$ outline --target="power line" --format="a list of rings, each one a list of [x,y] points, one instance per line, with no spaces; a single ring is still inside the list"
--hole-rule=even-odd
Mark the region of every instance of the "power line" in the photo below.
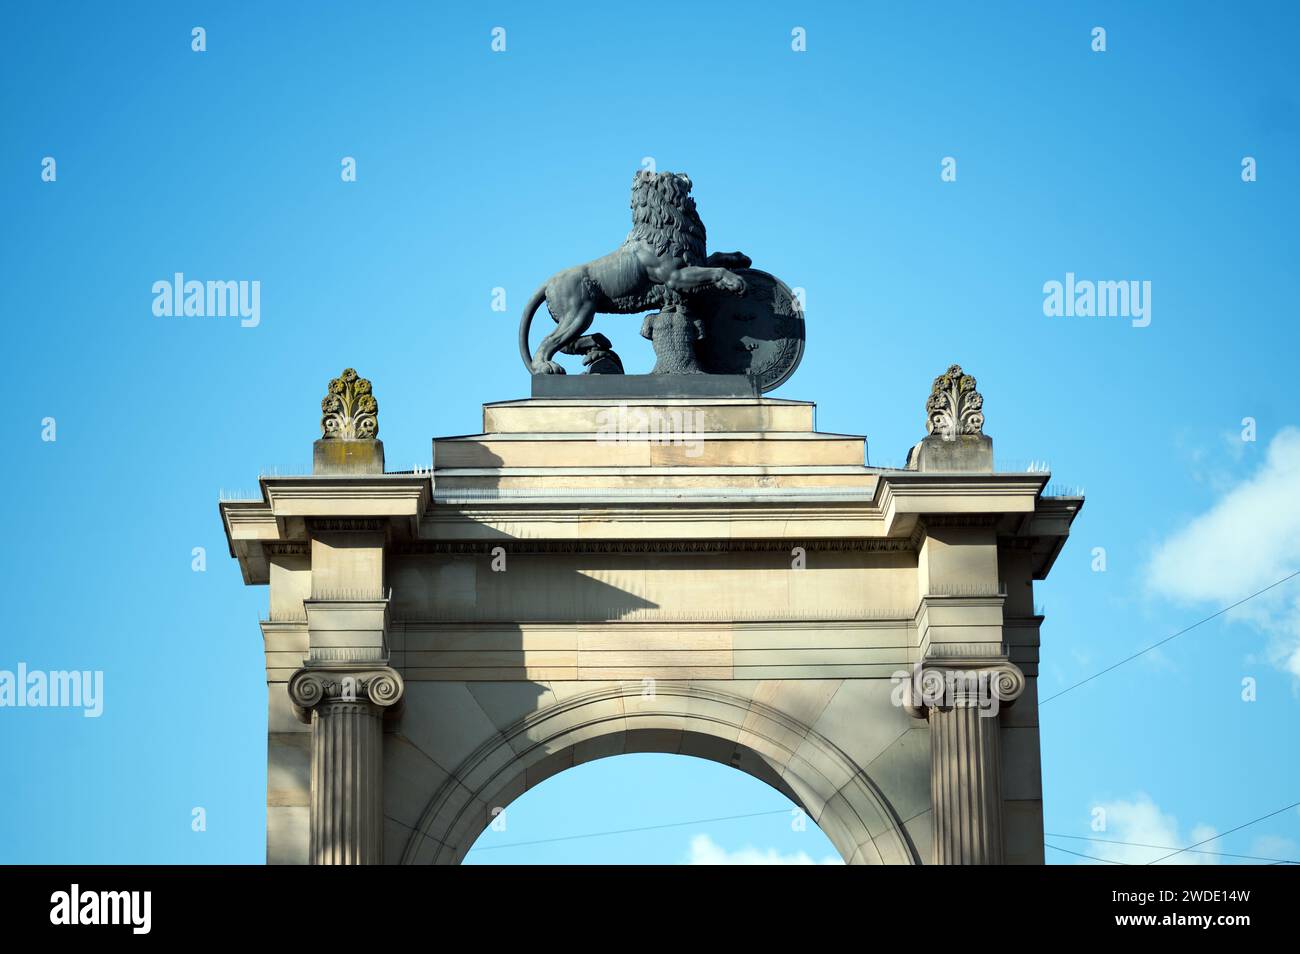
[[[1109,839],[1103,839],[1058,833],[1044,833],[1049,837],[1063,838],[1132,847],[1139,847],[1163,850],[1172,850],[1173,846],[1154,845],[1142,843],[1135,843]],[[1280,864],[1300,864],[1300,861],[1203,850],[1193,852],[1195,853],[1230,858],[1234,858]],[[1192,849],[1176,849],[1182,851]]]
[[[1190,850],[1238,831],[1279,814],[1295,807],[1300,806],[1300,802],[1296,802],[1224,832],[1203,840],[1185,848],[1178,849],[1166,855],[1146,863],[1150,866],[1185,851]]]
[[[1125,865],[1126,863],[1098,857],[1077,852],[1054,845],[1045,842],[1045,847],[1068,854],[1087,859],[1110,864],[1119,865]]]
[[[470,852],[531,846],[582,839],[634,833],[782,814],[786,814],[788,809],[630,828],[578,834],[530,841],[470,848]],[[1267,586],[1114,664],[1040,701],[1041,706],[1153,650],[1286,582],[1300,574],[1297,570]],[[1154,864],[1245,828],[1297,806],[1298,802],[1187,847],[1174,850],[1168,854],[1146,864]],[[1076,852],[1045,842],[1045,847],[1071,855],[1105,863],[1120,864],[1124,863]],[[1254,859],[1250,856],[1206,851],[1195,853],[1271,861],[1277,864],[1293,864],[1290,860]],[[1064,837],[1105,843],[1105,839],[1093,839],[1077,836],[1049,834],[1049,837]],[[1168,847],[1113,841],[1113,844],[1162,849]]]
[[[559,842],[642,832],[775,815],[789,813],[789,809],[776,810],[630,828],[577,834],[498,845],[471,847],[470,852],[523,847]],[[1177,854],[1184,852],[1265,862],[1276,865],[1300,865],[1299,861],[1196,849],[1203,845],[1299,806],[1299,801],[1192,845],[1172,850],[1169,854],[1145,864],[1155,864]],[[1166,850],[1171,846],[1165,846],[1048,832],[1047,837],[1063,838],[1130,847],[1138,847]],[[1128,863],[1078,852],[1045,842],[1044,847],[1073,856],[1108,864],[1124,865]]]
[[[1088,677],[1040,701],[1039,707],[1133,660],[1206,623],[1286,582],[1300,574],[1300,569],[1248,596],[1151,645]]]
[[[662,824],[615,830],[586,833],[498,845],[477,846],[470,849],[471,852],[530,846],[557,842],[666,829],[781,814],[789,814],[793,809],[778,810]]]

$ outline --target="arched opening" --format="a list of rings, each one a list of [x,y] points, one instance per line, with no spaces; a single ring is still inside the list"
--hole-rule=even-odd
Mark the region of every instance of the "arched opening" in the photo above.
[[[432,794],[402,853],[402,863],[459,863],[497,814],[530,789],[566,769],[616,755],[642,752],[692,756],[731,766],[771,786],[804,811],[848,863],[920,863],[920,855],[894,809],[861,767],[810,727],[773,708],[717,687],[717,683],[625,683],[584,690],[528,715],[482,742]]]
[[[464,864],[842,864],[839,852],[799,805],[770,786],[720,763],[688,756],[653,753],[633,753],[599,759],[569,768],[525,792],[494,818],[464,856]]]

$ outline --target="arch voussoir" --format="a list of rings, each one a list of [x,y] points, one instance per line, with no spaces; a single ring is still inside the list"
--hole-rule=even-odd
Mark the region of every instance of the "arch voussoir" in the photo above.
[[[887,853],[893,861],[920,862],[889,802],[860,767],[814,729],[775,706],[720,688],[717,683],[658,683],[650,693],[638,682],[626,682],[573,693],[521,718],[478,747],[432,795],[402,855],[404,864],[431,860],[427,843],[439,845],[432,858],[435,863],[458,863],[498,811],[532,787],[567,768],[598,758],[630,752],[660,752],[700,757],[731,765],[773,786],[799,805],[823,830],[847,862],[874,863]]]

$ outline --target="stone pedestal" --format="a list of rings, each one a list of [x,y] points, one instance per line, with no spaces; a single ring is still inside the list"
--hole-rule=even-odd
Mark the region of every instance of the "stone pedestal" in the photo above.
[[[321,439],[313,443],[313,475],[368,475],[384,473],[384,455],[383,442],[377,439],[365,440]]]
[[[908,468],[925,472],[964,472],[993,473],[994,467],[992,441],[987,435],[961,435],[951,438],[936,436],[927,437],[913,447],[909,454]]]
[[[534,399],[570,399],[615,401],[624,399],[653,402],[657,399],[693,399],[760,398],[760,385],[757,379],[744,375],[698,374],[636,374],[630,375],[585,374],[581,375],[533,375],[532,380],[532,395]]]

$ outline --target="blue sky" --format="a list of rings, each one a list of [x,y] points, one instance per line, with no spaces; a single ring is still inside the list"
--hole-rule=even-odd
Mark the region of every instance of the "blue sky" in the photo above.
[[[1045,609],[1041,695],[1049,696],[1300,568],[1300,448],[1294,380],[1300,84],[1294,51],[1298,13],[1288,4],[755,4],[744,7],[666,2],[647,7],[399,4],[133,4],[131,13],[87,3],[7,8],[0,37],[0,255],[8,363],[3,571],[10,610],[0,668],[103,669],[105,713],[0,709],[0,862],[258,862],[264,857],[265,699],[259,629],[266,590],[243,587],[216,516],[219,491],[253,491],[260,469],[305,467],[325,383],[347,364],[374,380],[390,468],[428,462],[430,437],[477,431],[481,404],[527,394],[513,341],[519,307],[547,274],[609,250],[627,231],[627,185],[644,158],[691,175],[713,249],[739,249],[807,294],[808,346],[803,365],[777,396],[817,401],[820,430],[868,435],[871,462],[898,465],[921,433],[928,382],[955,360],[979,378],[994,446],[1007,467],[1047,460],[1057,482],[1086,489],[1088,504],[1038,601]],[[1149,861],[1161,852],[1064,837],[1184,846],[1300,800],[1296,745],[1300,580],[1293,580],[1042,707],[1047,842],[1112,860]],[[663,757],[623,757],[559,775],[515,803],[506,832],[486,832],[480,846],[789,809],[777,792],[713,765]],[[472,861],[824,858],[830,844],[775,815],[473,853]],[[261,282],[261,324],[153,317],[151,285],[175,274]],[[1044,316],[1043,284],[1066,277],[1152,282],[1152,323]],[[1223,852],[1300,860],[1300,815],[1292,809],[1205,846]],[[653,363],[634,318],[600,320],[633,372]],[[342,157],[356,158],[357,182],[340,181]],[[192,807],[207,809],[207,832],[191,832]],[[192,27],[207,29],[207,52],[191,51]],[[490,309],[493,288],[507,289],[508,312]],[[942,158],[956,159],[957,181],[940,181]],[[489,49],[494,26],[506,28],[506,52]],[[196,546],[207,548],[207,572],[190,570]],[[1105,835],[1090,828],[1097,806],[1111,819]],[[1106,28],[1106,53],[1091,50],[1093,27]],[[1257,159],[1258,181],[1242,182],[1245,156]],[[806,29],[807,51],[791,50],[792,28]],[[41,181],[45,156],[56,159],[57,180]]]

